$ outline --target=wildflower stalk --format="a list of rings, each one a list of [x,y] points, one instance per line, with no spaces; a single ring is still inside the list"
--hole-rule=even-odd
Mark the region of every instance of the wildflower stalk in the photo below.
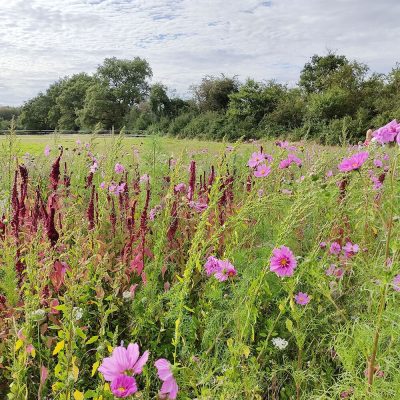
[[[376,322],[376,325],[371,355],[368,362],[367,378],[368,380],[367,392],[370,393],[372,389],[374,379],[375,369],[375,363],[378,349],[380,332],[381,331],[382,319],[386,303],[386,299],[388,287],[388,283],[385,283],[384,287],[382,288],[378,311]],[[389,257],[391,237],[392,235],[393,221],[394,211],[393,202],[395,199],[395,190],[394,181],[395,173],[397,162],[397,157],[394,157],[392,165],[391,173],[390,177],[391,185],[391,199],[390,203],[391,207],[389,219],[388,223],[387,236],[385,247],[385,255],[384,262],[386,263]]]

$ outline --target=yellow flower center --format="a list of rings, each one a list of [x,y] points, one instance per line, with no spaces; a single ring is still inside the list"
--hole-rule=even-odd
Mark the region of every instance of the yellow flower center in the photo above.
[[[281,267],[282,266],[286,266],[288,263],[288,261],[284,258],[280,260]]]

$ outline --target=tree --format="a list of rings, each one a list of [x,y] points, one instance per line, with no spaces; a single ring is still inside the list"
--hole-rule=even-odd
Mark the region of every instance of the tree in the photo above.
[[[81,73],[72,76],[64,81],[60,95],[56,98],[56,103],[58,107],[60,115],[56,126],[60,129],[69,130],[79,130],[79,121],[78,114],[84,107],[86,93],[89,87],[95,83],[95,79],[85,73]]]
[[[252,79],[248,79],[245,84],[241,86],[238,92],[233,93],[229,96],[230,100],[229,107],[227,113],[229,117],[235,120],[243,121],[245,120],[254,127],[257,126],[264,117],[275,109],[281,98],[287,90],[285,86],[272,81],[265,83],[258,82]]]
[[[99,123],[104,129],[110,129],[113,127],[117,128],[121,127],[122,122],[125,112],[123,105],[115,99],[114,92],[107,86],[99,81],[87,88],[83,109],[78,112],[79,126],[86,128],[93,128]]]
[[[199,85],[191,87],[192,89],[197,106],[201,112],[208,111],[224,111],[227,109],[229,102],[229,97],[232,93],[236,93],[239,89],[239,83],[236,77],[227,77],[221,74],[221,77],[207,76],[204,77]]]
[[[105,59],[102,65],[97,68],[97,76],[102,84],[108,87],[110,94],[124,109],[126,113],[130,107],[141,102],[149,92],[149,85],[147,81],[152,75],[152,71],[147,61],[136,56],[133,60],[119,59],[114,57]]]
[[[156,83],[150,88],[149,102],[151,110],[155,114],[158,119],[164,116],[168,116],[171,112],[170,107],[170,100],[167,94],[167,90],[166,86],[165,86],[160,83]]]

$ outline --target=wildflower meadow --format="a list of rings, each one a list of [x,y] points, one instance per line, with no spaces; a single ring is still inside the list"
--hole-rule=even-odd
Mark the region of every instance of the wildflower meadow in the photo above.
[[[50,135],[30,144],[28,139],[17,137],[12,129],[1,139],[0,204],[0,399],[79,400],[144,399],[224,399],[318,400],[339,399],[400,399],[400,167],[400,123],[393,121],[375,131],[372,140],[355,146],[328,147],[306,142],[264,141],[217,143],[150,137],[136,139],[122,133],[105,138],[96,133],[78,136]]]

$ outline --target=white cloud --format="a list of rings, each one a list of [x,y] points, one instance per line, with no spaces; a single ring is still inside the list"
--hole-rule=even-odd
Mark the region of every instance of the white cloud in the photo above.
[[[331,49],[366,63],[375,71],[387,72],[399,61],[400,27],[398,20],[400,13],[400,1],[394,0],[278,0],[96,0],[0,0],[2,22],[0,26],[0,104],[20,104],[60,77],[82,71],[93,72],[105,57],[115,56],[121,58],[144,57],[151,63],[155,82],[159,80],[181,93],[186,92],[190,84],[197,82],[206,74],[237,74],[242,80],[249,76],[259,79],[275,79],[294,84],[304,63],[315,53],[323,53]]]

